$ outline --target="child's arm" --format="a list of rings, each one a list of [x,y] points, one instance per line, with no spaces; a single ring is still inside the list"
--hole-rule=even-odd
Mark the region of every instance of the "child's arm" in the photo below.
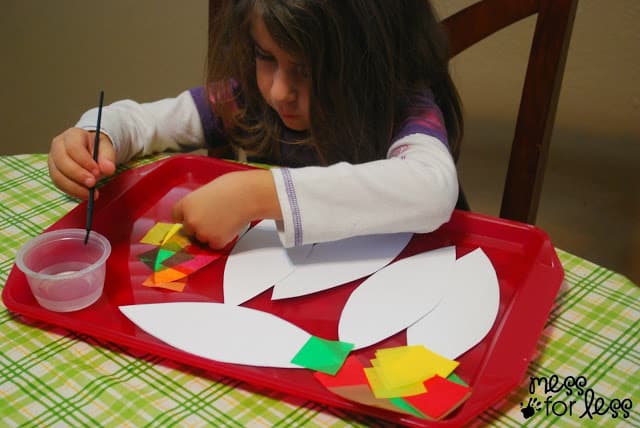
[[[449,219],[457,201],[458,185],[456,168],[448,149],[439,139],[423,134],[411,134],[395,142],[389,150],[389,159],[355,165],[340,163],[327,167],[309,167],[293,169],[272,169],[282,213],[284,227],[281,238],[285,246],[289,246],[340,239],[352,236],[377,233],[412,232],[426,233],[436,229]]]
[[[91,158],[93,137],[89,132],[95,130],[98,109],[92,109],[85,113],[75,127],[67,130],[52,140],[48,161],[51,179],[60,189],[73,196],[81,198],[88,198],[88,190],[102,176],[110,176],[115,170],[115,163],[122,163],[134,157],[162,151],[201,147],[204,142],[203,130],[199,115],[190,93],[186,91],[175,97],[150,103],[140,104],[130,100],[119,101],[104,107],[102,114],[100,146],[100,158],[97,165]]]
[[[168,98],[148,103],[140,103],[130,100],[121,100],[104,107],[102,115],[101,131],[110,137],[115,149],[117,163],[123,163],[135,157],[166,151],[179,151],[189,148],[198,148],[204,145],[204,137],[201,121],[193,99],[189,91],[184,91],[175,98]],[[95,129],[98,110],[94,108],[83,114],[75,127],[90,130]]]
[[[252,221],[260,219],[274,219],[279,222],[283,244],[289,246],[334,240],[365,234],[404,232],[431,232],[449,219],[457,200],[458,186],[456,169],[447,147],[437,139],[423,134],[413,134],[396,142],[390,149],[392,158],[358,165],[341,163],[328,167],[310,167],[291,169],[254,170],[229,173],[222,176],[184,197],[174,208],[174,220],[183,223],[187,232],[214,248],[222,248]]]
[[[281,220],[281,212],[271,172],[267,170],[252,170],[227,173],[192,192],[176,203],[173,209],[174,221],[182,223],[187,233],[192,234],[201,242],[206,243],[213,248],[222,248],[243,230],[252,221],[262,219],[270,219]]]

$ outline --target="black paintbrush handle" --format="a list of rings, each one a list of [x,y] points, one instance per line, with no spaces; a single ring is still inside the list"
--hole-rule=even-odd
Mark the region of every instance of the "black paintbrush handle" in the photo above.
[[[92,227],[92,223],[94,203],[95,186],[89,189],[89,195],[87,207],[86,228],[85,226],[86,232],[84,242],[85,246],[88,241],[89,235]],[[95,136],[93,150],[93,159],[97,162],[98,158],[99,146],[101,119],[102,109],[104,97],[104,91],[100,92],[99,100],[98,115]]]

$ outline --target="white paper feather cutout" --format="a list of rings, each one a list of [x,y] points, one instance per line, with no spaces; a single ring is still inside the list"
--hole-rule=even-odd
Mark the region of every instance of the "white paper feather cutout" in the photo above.
[[[411,233],[397,233],[359,236],[336,241],[315,244],[307,258],[301,263],[296,262],[296,268],[286,277],[276,283],[272,295],[272,299],[285,299],[309,294],[329,289],[355,280],[371,274],[382,268],[398,256],[413,236]]]
[[[422,253],[396,261],[373,274],[355,289],[347,301],[343,309],[339,323],[339,340],[355,344],[355,349],[363,348],[383,340],[405,329],[437,306],[442,299],[449,284],[456,258],[455,247],[452,246]]]
[[[218,303],[196,302],[174,302],[165,303],[119,306],[123,314],[147,333],[176,348],[201,357],[221,362],[266,367],[301,368],[290,362],[312,335],[281,318],[269,313],[243,307]]]
[[[308,245],[286,249],[282,246],[274,220],[263,220],[243,235],[234,246],[225,264],[223,286],[225,303],[233,305],[240,305],[268,289],[281,279],[289,275],[293,270],[295,265],[303,262],[309,256],[312,246]]]
[[[479,248],[457,260],[455,264],[454,274],[442,302],[430,313],[408,328],[407,333],[407,345],[414,345],[420,344],[437,353],[451,359],[455,359],[482,340],[490,330],[497,316],[500,298],[499,285],[494,268],[483,250]]]

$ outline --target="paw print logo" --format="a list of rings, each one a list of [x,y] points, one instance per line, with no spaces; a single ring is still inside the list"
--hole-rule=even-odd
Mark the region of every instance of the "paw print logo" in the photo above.
[[[535,397],[530,397],[528,401],[526,407],[521,401],[520,405],[521,409],[520,409],[522,414],[525,419],[528,419],[533,416],[536,412],[541,410],[541,402]]]

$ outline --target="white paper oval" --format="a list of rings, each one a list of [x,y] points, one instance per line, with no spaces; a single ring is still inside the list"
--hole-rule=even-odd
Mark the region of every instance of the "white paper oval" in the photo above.
[[[315,244],[308,257],[301,263],[296,263],[296,267],[290,275],[276,283],[272,295],[272,299],[283,299],[301,296],[329,289],[355,280],[371,274],[382,268],[398,256],[413,236],[410,232],[390,234],[364,235],[335,241]]]
[[[244,234],[234,246],[225,264],[223,286],[225,304],[239,305],[258,295],[272,286],[278,281],[287,276],[293,271],[296,264],[302,263],[312,249],[311,245],[300,246],[287,249],[283,247],[279,238],[275,222],[271,220],[263,220]]]
[[[437,353],[451,359],[455,359],[481,341],[490,330],[496,318],[498,312],[500,296],[499,285],[495,271],[490,261],[483,250],[479,248],[456,260],[454,272],[450,286],[438,307],[407,329],[407,345],[414,345],[420,344]]]
[[[249,308],[218,303],[198,302],[172,302],[166,303],[131,305],[118,307],[123,314],[143,330],[162,341],[180,350],[205,358],[222,362],[255,366],[290,368],[301,368],[290,362],[312,335],[281,318],[269,313]]]
[[[441,301],[449,281],[455,260],[455,247],[450,246],[408,257],[395,262],[378,271],[367,279],[354,290],[344,307],[339,322],[339,340],[355,344],[355,349],[363,348],[383,340],[403,330],[432,310]]]

